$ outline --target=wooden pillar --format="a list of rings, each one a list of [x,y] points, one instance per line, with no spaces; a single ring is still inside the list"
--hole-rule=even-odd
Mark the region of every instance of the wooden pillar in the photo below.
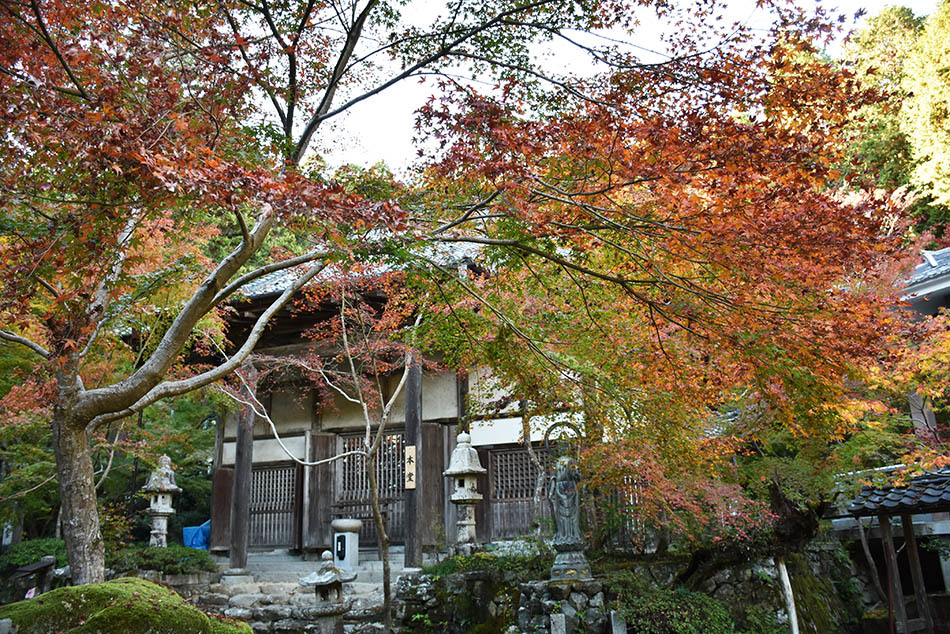
[[[212,473],[223,465],[223,455],[224,443],[227,421],[233,415],[230,411],[225,415],[224,420],[215,420],[215,442],[212,463]]]
[[[304,538],[303,548],[306,550],[319,551],[332,547],[332,532],[330,528],[334,490],[334,468],[342,468],[342,463],[338,461],[325,463],[309,468],[311,472],[309,480],[309,505],[303,511],[308,515],[308,531]],[[336,451],[336,435],[329,433],[313,432],[310,458],[311,462],[332,457]]]
[[[493,502],[491,497],[490,480],[497,476],[493,472],[495,466],[491,461],[490,453],[487,449],[476,448],[480,463],[487,471],[477,477],[477,488],[484,498],[475,504],[476,534],[477,542],[486,543],[491,541],[493,537],[493,532],[491,506]]]
[[[229,564],[232,571],[245,570],[247,563],[247,558],[249,523],[249,502],[251,490],[253,451],[253,436],[255,417],[253,410],[246,407],[242,411],[238,421],[231,511]]]
[[[934,624],[927,595],[921,567],[911,515],[904,513],[901,517],[906,551],[907,551],[911,574],[914,587],[915,598],[918,609],[918,613],[923,622],[923,631],[929,634],[934,634]]]
[[[888,592],[891,606],[897,625],[896,631],[900,634],[906,634],[908,630],[908,623],[896,553],[894,546],[893,538],[889,516],[880,515],[879,519],[888,577]]]
[[[427,483],[420,481],[419,461],[428,459],[425,455],[426,448],[421,446],[422,412],[422,368],[417,358],[413,358],[410,367],[405,387],[406,392],[405,405],[405,446],[416,446],[416,458],[411,465],[405,464],[407,470],[415,470],[414,477],[416,489],[405,489],[405,515],[406,523],[404,559],[405,567],[421,567],[422,561],[421,543],[423,522],[422,513],[424,509],[420,499],[423,487],[434,483]]]

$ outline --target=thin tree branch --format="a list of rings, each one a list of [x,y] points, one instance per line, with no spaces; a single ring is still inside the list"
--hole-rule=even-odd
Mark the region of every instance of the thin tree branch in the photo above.
[[[48,31],[42,16],[37,0],[30,0],[30,5],[35,16],[42,33],[43,38],[58,60],[69,78],[76,87],[81,97],[88,101],[92,101],[91,97],[86,91],[63,56],[55,42]]]
[[[5,330],[0,330],[0,339],[25,346],[45,359],[49,359],[52,355],[47,350],[38,344],[24,337]]]
[[[107,423],[129,415],[161,399],[182,394],[207,385],[236,370],[252,351],[262,335],[271,318],[285,305],[296,292],[325,268],[325,263],[316,263],[280,295],[258,318],[241,348],[229,359],[224,364],[200,374],[182,380],[161,382],[154,386],[132,405],[120,411],[102,414],[94,418],[87,427],[91,430],[101,424]]]

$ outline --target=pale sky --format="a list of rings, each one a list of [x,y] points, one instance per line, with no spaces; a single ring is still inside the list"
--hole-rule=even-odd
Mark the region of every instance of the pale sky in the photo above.
[[[330,132],[334,140],[325,155],[330,165],[353,164],[368,166],[384,160],[398,174],[415,159],[416,151],[412,143],[415,111],[431,93],[433,83],[420,84],[412,80],[395,85],[380,95],[356,105],[347,113],[328,122],[332,124]],[[900,5],[911,7],[917,15],[927,15],[935,9],[938,0],[908,0],[904,2],[881,0],[839,0],[833,3],[821,2],[823,6],[829,7],[850,18],[861,8],[867,12],[858,22],[859,27],[867,17],[875,15],[887,6]],[[731,19],[754,22],[763,13],[755,9],[755,0],[733,0],[730,4]],[[839,43],[828,51],[834,56],[840,48]],[[569,61],[557,60],[563,66],[571,65]],[[809,6],[807,0],[801,5]]]

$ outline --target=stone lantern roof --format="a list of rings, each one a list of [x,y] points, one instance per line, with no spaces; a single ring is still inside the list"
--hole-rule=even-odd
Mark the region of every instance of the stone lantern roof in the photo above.
[[[477,452],[471,445],[471,438],[468,433],[462,432],[457,437],[457,444],[451,455],[449,467],[443,473],[444,476],[479,475],[488,472],[480,463]]]
[[[178,493],[183,490],[176,485],[174,472],[171,467],[171,463],[170,458],[166,455],[161,455],[158,466],[149,476],[147,483],[141,490],[146,493]]]

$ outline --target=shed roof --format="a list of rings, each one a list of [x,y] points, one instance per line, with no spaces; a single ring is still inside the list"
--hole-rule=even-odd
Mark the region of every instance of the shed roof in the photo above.
[[[950,511],[950,468],[944,468],[913,477],[906,485],[900,486],[864,487],[858,496],[848,504],[848,514],[857,517],[879,515],[915,514]]]
[[[946,275],[950,274],[950,247],[935,251],[924,251],[921,255],[921,263],[916,266],[907,282],[908,287],[918,284]]]

